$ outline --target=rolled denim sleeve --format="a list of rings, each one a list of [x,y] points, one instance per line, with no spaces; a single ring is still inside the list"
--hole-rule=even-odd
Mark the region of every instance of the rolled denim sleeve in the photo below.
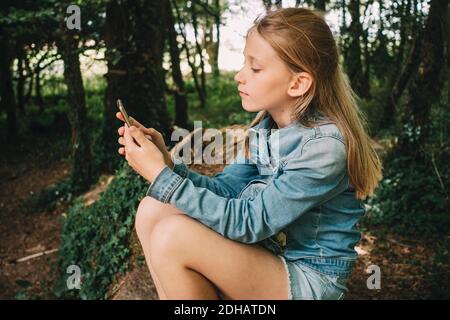
[[[207,188],[196,187],[190,179],[184,179],[168,167],[163,169],[147,192],[149,195],[163,202],[172,204],[188,215],[198,220],[227,238],[245,243],[255,243],[276,234],[303,214],[340,193],[348,187],[346,154],[344,144],[339,140],[328,137],[311,139],[303,146],[302,151],[297,157],[286,162],[282,173],[276,178],[264,189],[254,197],[242,199],[227,198],[216,194]]]
[[[251,163],[250,160],[244,158],[240,151],[233,162],[226,166],[222,172],[218,173],[211,177],[203,175],[191,170],[182,162],[173,162],[175,163],[173,171],[183,178],[186,178],[192,181],[195,187],[205,188],[223,197],[230,198],[236,198],[242,189],[252,180],[259,176],[259,171],[255,164]]]

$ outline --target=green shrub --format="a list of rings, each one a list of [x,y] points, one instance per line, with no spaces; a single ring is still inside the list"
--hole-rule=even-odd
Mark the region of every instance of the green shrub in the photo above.
[[[441,185],[431,162],[427,163],[410,162],[408,158],[398,158],[386,164],[385,177],[379,186],[374,196],[367,201],[368,211],[363,221],[374,224],[381,224],[388,225],[391,231],[406,235],[418,233],[425,234],[439,232],[443,233],[448,232],[450,226],[449,205],[448,195]],[[450,177],[450,170],[445,167],[440,167],[440,174],[448,181]]]
[[[59,253],[59,267],[60,273],[58,282],[54,290],[55,296],[59,298],[90,299],[107,299],[108,288],[117,275],[123,274],[127,270],[130,253],[129,237],[134,225],[135,214],[138,203],[145,195],[148,183],[138,175],[124,162],[120,169],[116,171],[116,176],[98,201],[87,208],[78,198],[71,207],[64,222]],[[82,281],[80,289],[68,289],[66,285],[69,274],[65,273],[69,265],[76,265],[80,268]]]
[[[391,153],[387,158],[384,164],[383,180],[378,187],[374,196],[367,201],[368,210],[363,222],[389,225],[390,230],[403,234],[430,234],[438,232],[446,237],[450,229],[450,168],[447,163],[450,156],[450,146],[448,142],[450,137],[449,126],[450,113],[447,109],[446,102],[442,102],[432,108],[429,134],[421,148],[414,154],[405,154]]]
[[[193,126],[193,121],[202,121],[203,128],[219,128],[234,124],[245,124],[251,121],[256,115],[256,113],[249,113],[242,108],[241,99],[238,93],[236,84],[233,78],[235,73],[222,71],[219,80],[215,80],[211,75],[207,75],[206,84],[207,97],[206,98],[206,105],[203,110],[200,106],[200,102],[191,77],[185,78],[185,89],[187,93],[188,108],[189,120]],[[173,117],[175,116],[173,96],[167,95],[166,100],[168,107],[169,113]]]
[[[441,299],[450,300],[450,263],[449,248],[444,245],[439,247],[436,254],[434,256],[431,263],[427,268],[428,282],[430,286],[430,296],[423,298],[428,299]]]

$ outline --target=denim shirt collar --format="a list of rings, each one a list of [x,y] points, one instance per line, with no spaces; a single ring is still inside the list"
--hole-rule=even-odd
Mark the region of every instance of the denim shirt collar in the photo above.
[[[283,160],[297,147],[300,145],[303,136],[302,132],[312,129],[305,127],[298,122],[294,122],[282,128],[278,128],[272,117],[268,114],[260,123],[249,129],[249,139],[250,143],[249,146],[251,154],[250,156],[250,160],[257,165],[261,175],[271,175],[276,173],[282,164]]]

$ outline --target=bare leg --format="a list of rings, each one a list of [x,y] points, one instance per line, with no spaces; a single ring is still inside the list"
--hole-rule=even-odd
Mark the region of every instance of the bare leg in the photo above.
[[[149,241],[144,238],[141,237],[140,240],[143,250],[146,262],[147,265],[152,278],[154,283],[160,300],[167,300],[167,297],[156,274],[153,267],[151,263],[149,250]]]
[[[203,300],[219,300],[215,286],[206,278],[201,274],[178,263],[169,263],[171,264],[166,264],[164,268],[162,287],[166,286],[169,290],[168,292],[170,299],[179,299],[194,300],[198,299]],[[166,275],[169,275],[168,280],[166,280]]]
[[[155,226],[150,243],[150,253],[154,269],[168,299],[217,299],[216,288],[231,299],[287,299],[289,290],[288,275],[280,259],[267,250],[257,245],[245,244],[225,238],[218,233],[186,215],[174,215],[162,220]]]
[[[167,298],[165,293],[155,272],[150,259],[150,239],[154,226],[160,221],[166,217],[178,214],[183,214],[177,208],[160,202],[148,196],[142,199],[137,210],[135,223],[136,231],[144,253],[147,265],[156,288],[158,295],[161,300],[166,300]]]

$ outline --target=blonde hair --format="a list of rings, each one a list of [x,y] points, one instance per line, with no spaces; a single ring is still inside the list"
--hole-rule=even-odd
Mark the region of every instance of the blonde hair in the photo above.
[[[261,20],[256,19],[253,26],[248,30],[247,36],[251,31],[255,31],[267,41],[293,73],[307,72],[314,78],[313,83],[308,91],[295,102],[293,120],[298,122],[307,127],[311,127],[318,124],[315,115],[320,114],[324,116],[336,125],[342,133],[345,139],[347,158],[347,169],[350,183],[355,190],[357,198],[363,199],[372,194],[382,177],[380,160],[372,146],[370,138],[365,129],[366,122],[357,105],[357,97],[351,87],[347,77],[340,67],[338,50],[331,31],[323,17],[323,13],[303,8],[285,8],[268,12]],[[245,156],[249,158],[249,151],[248,142],[249,138],[248,129],[259,123],[269,114],[265,110],[259,112],[252,122],[246,126],[245,145]]]

